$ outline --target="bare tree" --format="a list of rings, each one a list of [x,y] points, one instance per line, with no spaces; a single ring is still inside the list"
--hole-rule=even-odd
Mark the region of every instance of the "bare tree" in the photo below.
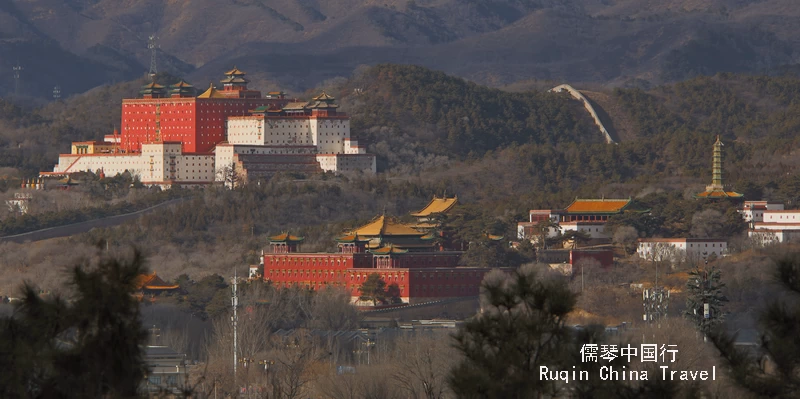
[[[340,331],[353,329],[357,327],[358,319],[359,316],[357,310],[350,303],[350,293],[342,289],[330,286],[322,290],[317,291],[312,299],[309,317],[307,324],[310,328],[325,330],[336,330]]]
[[[724,217],[719,211],[712,209],[707,209],[696,213],[695,213],[692,218],[691,236],[702,238],[715,237],[720,235],[723,228]]]
[[[267,356],[275,362],[272,368],[270,381],[274,397],[279,398],[293,399],[303,397],[308,390],[309,383],[313,381],[320,372],[319,368],[327,359],[328,354],[320,350],[305,330],[300,330],[288,337],[272,337],[272,348]]]
[[[419,335],[403,338],[398,341],[395,348],[397,370],[393,374],[393,379],[413,398],[438,399],[445,398],[449,390],[447,386],[447,374],[458,358],[458,354],[453,347],[447,344],[447,336],[443,334],[431,335]]]
[[[620,226],[614,231],[612,239],[613,243],[624,249],[627,254],[632,254],[636,249],[637,240],[639,237],[638,231],[634,227],[630,226]]]
[[[232,189],[236,188],[240,186],[244,183],[244,179],[242,175],[236,166],[236,162],[232,162],[228,165],[223,166],[217,170],[217,181],[221,181],[226,188]]]

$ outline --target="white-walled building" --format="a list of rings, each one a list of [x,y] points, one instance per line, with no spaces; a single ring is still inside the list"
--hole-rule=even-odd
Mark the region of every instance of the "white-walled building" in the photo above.
[[[169,114],[163,116],[156,111],[152,135],[137,142],[140,149],[134,150],[125,134],[106,135],[104,142],[73,142],[71,154],[61,154],[53,172],[43,172],[42,175],[63,175],[89,171],[112,176],[126,172],[138,177],[143,184],[160,186],[206,184],[225,180],[224,169],[233,167],[243,181],[269,177],[278,172],[313,173],[327,171],[336,173],[359,172],[369,174],[376,174],[376,160],[374,154],[366,154],[366,148],[350,137],[350,117],[338,110],[333,97],[323,93],[308,102],[275,103],[258,107],[245,116],[222,115],[222,108],[219,117],[225,119],[225,140],[214,144],[210,151],[203,153],[185,152],[186,143],[182,141],[161,141],[162,134],[170,126],[162,126],[168,119]],[[221,96],[212,87],[197,98]],[[149,96],[141,101],[157,102],[166,99]],[[200,132],[198,136],[201,140],[205,133]]]
[[[559,223],[561,233],[563,234],[568,231],[576,231],[585,233],[590,236],[592,240],[599,239],[607,239],[611,237],[605,232],[605,223],[601,222],[568,221]]]
[[[764,221],[764,211],[783,210],[785,205],[779,202],[763,201],[745,201],[741,210],[739,210],[744,220],[749,223],[752,222],[760,222]]]
[[[643,238],[638,240],[638,244],[637,253],[640,258],[648,260],[677,262],[690,261],[697,261],[712,256],[720,257],[727,254],[727,240],[723,239],[705,238]]]
[[[761,214],[754,214],[754,221],[750,222],[751,227],[748,232],[748,236],[760,242],[762,245],[796,241],[800,238],[800,210],[787,210],[783,209],[783,204],[773,206],[775,209],[768,209],[757,211]]]
[[[549,229],[547,236],[551,238],[571,230],[587,233],[596,244],[611,239],[605,229],[605,225],[609,217],[620,214],[629,208],[632,199],[602,199],[576,199],[566,208],[562,210],[530,210],[528,222],[519,222],[517,230],[518,239],[536,241],[539,234],[536,227],[543,221],[548,221],[557,225]]]
[[[260,154],[316,154],[315,159],[319,170],[338,173],[359,171],[370,174],[376,174],[376,164],[374,155],[366,153],[366,149],[350,136],[350,121],[348,116],[338,111],[333,97],[323,93],[308,102],[292,102],[279,109],[261,107],[252,111],[252,115],[228,117],[227,126],[227,145],[233,145],[232,153],[252,155],[251,162],[270,162],[265,156],[254,156]],[[219,158],[219,165],[229,165],[231,161],[236,162],[227,152],[224,160]],[[300,156],[297,165],[306,164],[307,160]],[[268,152],[257,150],[260,148],[269,149]],[[242,165],[242,169],[246,170],[248,165]],[[305,171],[307,168],[299,167]]]
[[[52,173],[43,172],[43,175],[64,175],[84,171],[100,173],[110,176],[123,173],[127,171],[133,176],[137,176],[143,184],[149,185],[170,186],[174,184],[186,185],[203,184],[211,184],[215,179],[214,154],[183,153],[181,149],[181,142],[159,142],[155,143],[143,143],[141,152],[129,154],[119,153],[94,153],[62,154],[59,158],[59,162]]]

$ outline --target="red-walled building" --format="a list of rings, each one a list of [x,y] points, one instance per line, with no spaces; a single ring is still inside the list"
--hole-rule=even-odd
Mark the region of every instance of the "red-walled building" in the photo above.
[[[450,251],[411,252],[390,246],[371,251],[367,250],[368,239],[354,235],[338,238],[339,253],[307,253],[295,252],[304,238],[286,234],[270,237],[273,252],[264,255],[264,279],[279,287],[300,286],[315,290],[329,286],[340,287],[349,291],[355,302],[360,295],[359,288],[373,272],[379,274],[388,286],[397,284],[402,301],[406,303],[416,303],[445,298],[478,296],[481,281],[492,268],[456,267],[463,252]]]
[[[262,92],[248,89],[245,73],[235,68],[225,73],[226,78],[222,80],[222,89],[218,90],[211,84],[207,90],[195,98],[194,87],[183,81],[167,87],[154,83],[144,86],[140,92],[141,98],[133,99],[123,99],[120,145],[122,150],[129,153],[141,151],[141,143],[156,141],[182,141],[182,151],[188,153],[208,153],[218,144],[225,140],[227,117],[249,115],[248,111],[261,107],[281,108],[290,102],[280,93],[271,93],[265,98],[260,97]]]

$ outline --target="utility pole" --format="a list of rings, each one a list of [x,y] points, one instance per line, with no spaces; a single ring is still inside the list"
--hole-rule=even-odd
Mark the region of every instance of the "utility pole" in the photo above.
[[[237,328],[238,319],[237,312],[238,301],[237,284],[237,278],[236,271],[234,268],[234,275],[232,283],[232,296],[231,301],[233,309],[232,324],[233,322],[233,358],[234,374],[234,378],[235,386],[237,381],[236,377],[237,375]]]

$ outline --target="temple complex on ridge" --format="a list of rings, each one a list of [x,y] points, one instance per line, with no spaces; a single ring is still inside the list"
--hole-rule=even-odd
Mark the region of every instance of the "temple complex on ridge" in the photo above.
[[[388,286],[395,285],[398,299],[405,303],[416,303],[446,298],[478,296],[481,281],[492,268],[468,267],[457,266],[464,252],[435,245],[436,237],[429,231],[440,227],[432,220],[426,221],[431,225],[426,228],[419,228],[414,224],[407,224],[385,215],[380,215],[363,226],[347,231],[335,239],[339,251],[332,253],[305,253],[298,250],[305,238],[285,233],[269,237],[271,252],[263,254],[263,279],[278,287],[298,286],[316,290],[330,286],[343,288],[350,292],[352,301],[358,303],[360,288],[370,274],[377,273]],[[455,198],[434,198],[423,210],[410,214],[418,218],[428,218],[451,211],[457,202]]]
[[[154,82],[144,85],[140,91],[140,98],[122,100],[121,129],[100,142],[86,141],[73,143],[71,154],[61,154],[53,172],[42,172],[41,176],[64,175],[87,171],[102,171],[107,177],[128,171],[146,185],[200,185],[224,180],[225,171],[235,171],[243,182],[269,177],[278,172],[296,172],[311,173],[329,171],[337,173],[348,172],[376,173],[375,157],[350,136],[349,115],[339,111],[334,97],[324,92],[308,101],[287,98],[283,92],[270,92],[264,97],[260,91],[249,89],[245,73],[235,67],[226,73],[220,90],[212,84],[198,96],[194,86],[182,80],[167,87]]]
[[[712,184],[707,186],[705,191],[695,195],[695,198],[707,198],[711,199],[722,198],[740,198],[744,195],[731,191],[725,191],[722,175],[723,175],[722,149],[723,145],[718,134],[713,147],[712,180]]]

